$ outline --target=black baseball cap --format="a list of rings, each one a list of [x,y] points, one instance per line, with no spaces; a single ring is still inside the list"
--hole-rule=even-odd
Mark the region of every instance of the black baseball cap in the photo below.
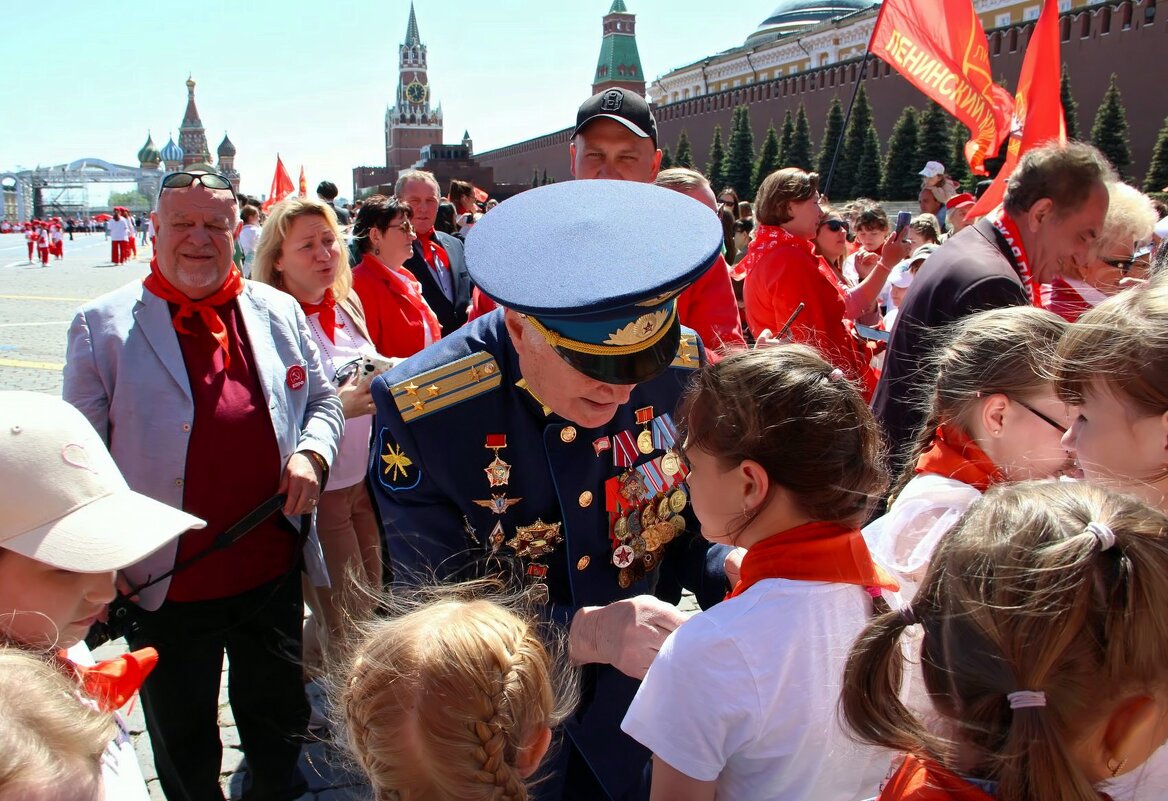
[[[618,88],[613,88],[592,96],[579,107],[576,127],[573,137],[580,134],[582,129],[595,119],[606,118],[618,121],[639,138],[650,138],[655,146],[657,145],[657,129],[655,119],[646,100],[640,95],[634,92]]]

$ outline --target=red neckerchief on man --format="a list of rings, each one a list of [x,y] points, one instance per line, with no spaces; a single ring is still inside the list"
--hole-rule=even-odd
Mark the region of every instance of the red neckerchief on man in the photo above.
[[[812,259],[816,259],[812,242],[807,239],[791,233],[781,226],[763,224],[758,227],[754,238],[749,245],[747,253],[738,266],[747,276],[764,254],[781,246],[793,246],[805,251]]]
[[[987,215],[991,223],[1006,241],[1016,264],[1016,268],[1032,304],[1037,307],[1041,307],[1040,290],[1033,277],[1018,226],[1005,211],[1003,206],[999,206]]]
[[[425,234],[418,232],[417,238],[423,257],[431,269],[436,270],[443,269],[450,270],[450,259],[446,251],[436,238],[434,228]]]
[[[300,301],[300,305],[306,316],[317,314],[320,327],[331,343],[335,343],[336,313],[336,303],[334,291],[330,288],[325,291],[323,300],[317,304]]]
[[[125,705],[140,688],[146,678],[156,665],[159,659],[158,652],[151,646],[88,666],[79,665],[69,660],[65,651],[58,652],[58,658],[65,669],[70,670],[80,683],[84,693],[96,703],[100,709],[106,712],[113,712]]]
[[[214,308],[240,295],[245,287],[241,274],[233,266],[229,271],[226,280],[214,294],[199,300],[192,300],[177,289],[161,274],[156,257],[151,262],[151,271],[143,281],[145,288],[159,298],[179,307],[172,315],[172,322],[176,331],[181,334],[191,334],[182,321],[189,317],[200,316],[211,334],[224,352],[224,368],[229,367],[230,347],[226,327]]]
[[[739,581],[727,597],[737,597],[759,581],[770,578],[850,584],[862,586],[872,592],[877,589],[898,590],[899,586],[895,579],[873,561],[859,529],[835,522],[818,521],[804,524],[773,535],[749,547],[742,561]]]
[[[941,426],[936,431],[930,447],[918,459],[914,469],[915,474],[933,474],[956,480],[974,487],[984,493],[991,485],[1003,482],[1006,478],[971,437],[949,426]]]

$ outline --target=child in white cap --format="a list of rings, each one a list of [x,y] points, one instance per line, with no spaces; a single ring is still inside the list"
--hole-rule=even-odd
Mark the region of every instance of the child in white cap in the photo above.
[[[203,527],[203,521],[130,490],[95,430],[82,414],[62,400],[35,392],[0,392],[0,644],[13,645],[37,654],[75,680],[79,696],[111,712],[128,701],[156,659],[156,654],[138,652],[96,667],[82,639],[115,597],[115,572],[154,552],[188,529]],[[117,717],[118,729],[102,761],[105,799],[147,799],[146,789],[123,721]],[[62,777],[46,777],[46,781],[63,782]],[[46,797],[64,797],[46,791]]]

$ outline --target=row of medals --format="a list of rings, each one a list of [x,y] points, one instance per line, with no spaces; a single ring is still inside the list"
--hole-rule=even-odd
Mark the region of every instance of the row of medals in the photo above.
[[[686,521],[681,515],[688,503],[687,495],[681,487],[676,486],[632,504],[631,508],[619,511],[612,522],[611,537],[614,545],[612,563],[618,570],[618,584],[623,590],[642,579],[658,564],[665,546],[686,530]],[[662,473],[672,479],[681,471],[680,458],[673,450],[669,450],[658,460]],[[621,495],[627,499],[642,494],[629,487],[630,481],[644,489],[644,482],[635,469],[629,469],[620,479],[622,486]],[[650,432],[644,430],[637,438],[638,450],[646,455],[654,450]]]

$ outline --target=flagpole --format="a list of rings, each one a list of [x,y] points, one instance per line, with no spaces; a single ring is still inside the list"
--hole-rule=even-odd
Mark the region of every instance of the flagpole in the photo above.
[[[866,49],[862,61],[858,77],[855,83],[853,91],[844,119],[839,138],[836,143],[827,177],[821,184],[820,191],[825,196],[829,196],[829,192],[833,179],[842,146],[844,142],[849,121],[860,87],[865,76],[866,68],[870,55],[870,45]]]

